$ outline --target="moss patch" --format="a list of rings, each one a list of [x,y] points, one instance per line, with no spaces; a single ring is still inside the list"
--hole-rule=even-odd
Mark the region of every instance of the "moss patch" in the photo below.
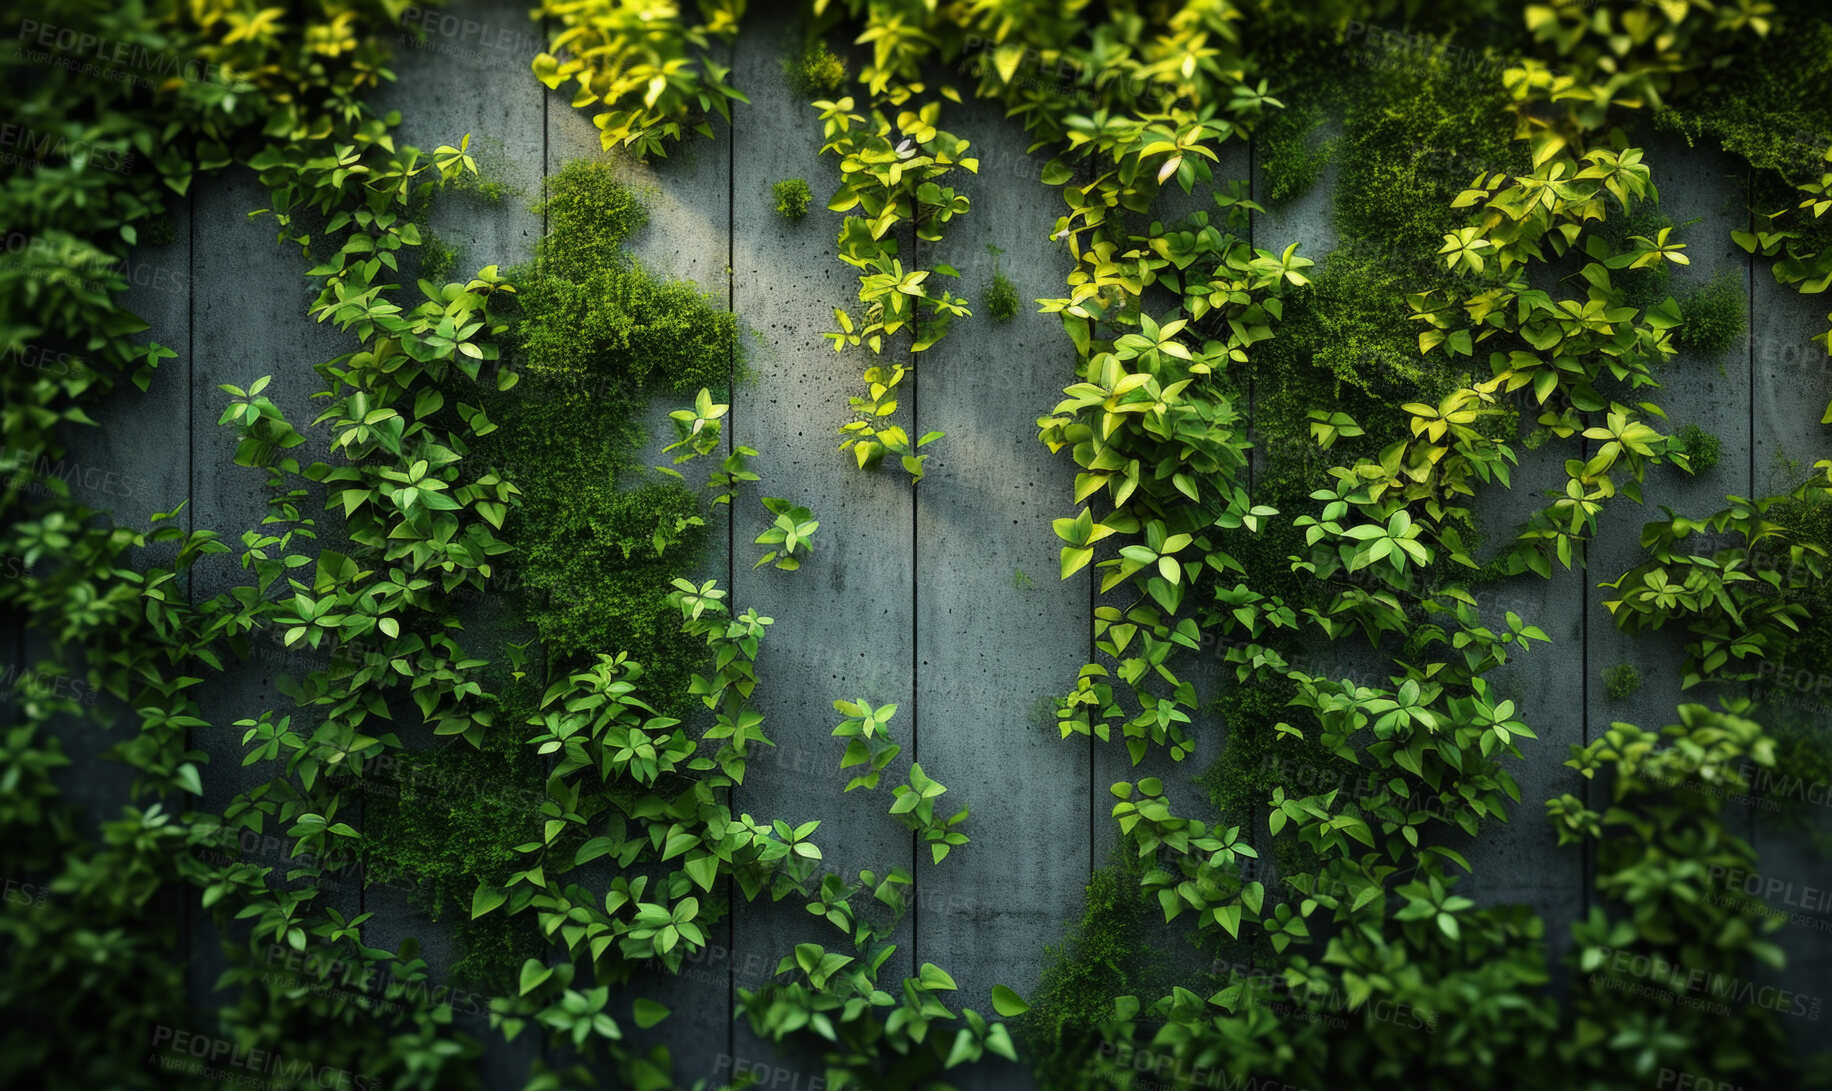
[[[812,203],[812,194],[805,179],[796,178],[776,182],[772,188],[776,214],[791,221],[799,221],[807,215]]]
[[[552,179],[544,205],[551,229],[535,262],[510,274],[519,289],[513,346],[524,378],[516,387],[486,399],[500,428],[480,444],[483,461],[501,466],[525,495],[504,530],[518,548],[510,563],[555,670],[585,661],[597,652],[627,651],[643,663],[660,704],[684,704],[690,672],[701,665],[702,644],[679,633],[678,614],[665,604],[669,578],[694,568],[706,545],[700,496],[676,483],[652,481],[636,459],[644,438],[643,415],[651,395],[710,388],[722,396],[736,359],[737,322],[690,283],[664,280],[642,268],[625,250],[625,242],[646,217],[637,196],[603,164],[576,162]]]
[[[987,314],[995,321],[1004,322],[1016,316],[1019,305],[1018,295],[1014,284],[1002,272],[995,270],[984,295],[984,304]]]
[[[1027,1013],[1014,1022],[1022,1055],[1032,1062],[1040,1087],[1066,1089],[1095,1086],[1090,1063],[1100,1042],[1099,1024],[1112,1015],[1114,996],[1144,994],[1143,984],[1149,979],[1157,956],[1144,940],[1147,906],[1140,894],[1138,861],[1118,852],[1111,863],[1095,871],[1087,887],[1083,916],[1063,944],[1046,948],[1047,965]]]
[[[1604,670],[1603,677],[1607,696],[1613,700],[1624,700],[1639,690],[1642,680],[1638,670],[1631,664],[1621,663]]]
[[[737,358],[737,322],[690,283],[666,280],[642,268],[625,247],[646,216],[639,198],[604,164],[575,161],[551,180],[541,210],[551,225],[534,261],[511,271],[509,353],[521,380],[504,392],[467,384],[453,392],[463,401],[482,402],[497,430],[479,439],[471,457],[478,466],[500,469],[524,494],[504,524],[503,537],[515,545],[493,590],[506,598],[503,615],[528,619],[540,648],[527,676],[514,678],[505,649],[491,655],[485,692],[498,695],[494,729],[479,748],[457,742],[401,756],[397,795],[371,799],[366,819],[368,859],[378,871],[412,880],[416,902],[435,918],[457,906],[458,975],[482,990],[513,989],[515,969],[545,946],[527,919],[495,914],[471,922],[469,900],[479,881],[501,883],[519,863],[514,846],[540,840],[546,766],[525,740],[545,682],[576,669],[598,652],[626,651],[644,666],[645,696],[662,712],[686,710],[691,672],[705,669],[705,642],[681,634],[678,611],[666,604],[670,578],[697,568],[706,544],[701,496],[677,483],[652,479],[640,462],[647,405],[656,395],[687,395],[705,385],[724,395]]]
[[[1725,449],[1723,442],[1719,437],[1694,424],[1689,423],[1676,430],[1671,437],[1670,448],[1687,457],[1691,473],[1695,475],[1706,473],[1720,461]]]
[[[499,914],[472,921],[469,912],[472,893],[480,881],[502,883],[519,864],[514,845],[540,840],[544,769],[541,759],[520,741],[520,731],[513,728],[492,736],[482,750],[461,742],[400,754],[388,791],[371,791],[366,798],[364,833],[372,882],[400,883],[411,892],[409,901],[436,921],[451,911],[458,955],[452,974],[464,987],[485,991],[512,989],[522,960],[541,954],[541,937],[526,921]]]
[[[1817,180],[1826,167],[1823,157],[1832,140],[1832,102],[1824,92],[1832,83],[1832,25],[1819,5],[1784,3],[1787,32],[1770,35],[1756,45],[1750,57],[1724,71],[1699,92],[1655,114],[1656,126],[1683,134],[1690,142],[1718,146],[1755,166],[1750,211],[1765,225],[1772,214],[1788,212],[1773,224],[1801,234],[1797,246],[1806,252],[1820,252],[1832,245],[1832,217],[1815,218],[1793,211],[1799,202],[1798,184]]]
[[[783,59],[785,78],[792,89],[804,97],[831,95],[840,89],[848,75],[847,62],[829,48],[824,40],[815,40],[799,51]]]
[[[1705,354],[1716,354],[1731,348],[1743,335],[1746,324],[1746,288],[1741,278],[1726,270],[1679,301],[1684,322],[1674,332],[1675,340],[1683,347]]]

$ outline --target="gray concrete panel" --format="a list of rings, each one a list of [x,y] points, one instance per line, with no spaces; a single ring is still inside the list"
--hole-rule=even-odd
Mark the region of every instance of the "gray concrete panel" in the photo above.
[[[948,786],[946,814],[970,806],[966,829],[972,840],[932,867],[927,849],[919,848],[918,958],[948,969],[962,989],[953,999],[992,1018],[991,986],[1002,983],[1030,996],[1044,967],[1042,941],[1080,914],[1089,842],[1088,751],[1084,739],[1062,739],[1044,702],[1069,687],[1089,652],[1089,569],[1062,581],[1052,519],[1072,512],[1074,465],[1066,450],[1054,456],[1036,440],[1036,417],[1047,414],[1074,379],[1075,353],[1056,316],[1039,314],[1035,299],[1059,294],[1071,259],[1050,239],[1046,209],[1059,197],[1036,177],[1044,160],[1023,156],[1025,131],[995,107],[977,101],[947,109],[947,126],[994,166],[987,184],[964,180],[974,206],[940,244],[919,244],[922,265],[971,259],[991,244],[1001,248],[1000,267],[1018,289],[1020,312],[1007,322],[993,322],[982,303],[990,272],[955,288],[973,299],[974,317],[956,321],[943,341],[923,355],[920,431],[944,430],[917,496],[917,699],[921,714],[920,757],[926,771]],[[1026,1073],[1003,1064],[973,1074],[1007,1088]]]
[[[761,820],[822,821],[816,835],[827,867],[852,880],[860,869],[904,868],[914,874],[912,834],[890,815],[891,791],[917,750],[913,488],[892,455],[875,474],[858,471],[837,432],[852,416],[846,398],[863,390],[861,375],[873,361],[863,348],[836,353],[821,333],[834,328],[833,307],[857,310],[857,272],[836,259],[840,216],[823,207],[838,185],[838,161],[821,159],[819,115],[783,79],[779,59],[800,44],[796,27],[753,20],[736,49],[734,79],[752,99],[734,116],[732,185],[734,310],[757,335],[746,347],[753,380],[735,393],[731,437],[760,451],[758,489],[741,499],[733,515],[733,602],[776,619],[759,658],[757,700],[777,749],[754,762],[733,808]],[[849,941],[791,900],[743,905],[734,918],[733,987],[756,989],[799,941],[850,951]],[[875,791],[841,792],[851,775],[838,769],[844,746],[829,736],[841,717],[830,702],[842,698],[900,705],[890,730],[906,750]],[[810,508],[820,522],[810,559],[796,572],[751,568],[765,550],[752,542],[771,521],[760,496],[782,497]],[[739,1022],[729,1053],[746,1061],[772,1063],[814,1079],[821,1069],[809,1056],[780,1057]],[[791,224],[773,214],[772,183],[805,177],[818,200],[806,219]],[[897,951],[880,971],[880,984],[895,995],[903,978],[915,972],[913,914],[899,927]],[[905,382],[899,418],[907,430],[915,414],[924,361]]]

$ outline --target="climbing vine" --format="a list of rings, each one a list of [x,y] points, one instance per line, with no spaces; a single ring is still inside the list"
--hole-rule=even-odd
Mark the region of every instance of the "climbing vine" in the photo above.
[[[1520,33],[1465,46],[1472,17],[1426,4],[1415,113],[1349,108],[1341,141],[1301,146],[1324,109],[1271,54],[1346,51],[1395,5],[1296,14],[1252,0],[1145,6],[814,4],[809,48],[789,68],[838,167],[839,258],[859,270],[858,311],[835,310],[834,348],[873,354],[841,444],[864,469],[891,455],[919,482],[932,440],[894,423],[913,359],[972,313],[930,253],[969,206],[970,141],[938,127],[965,89],[1022,121],[1063,206],[1037,224],[1073,261],[1060,295],[1037,302],[1061,323],[1074,368],[1037,438],[1076,468],[1055,529],[1062,577],[1095,576],[1094,651],[1051,708],[1058,735],[1123,746],[1134,773],[1109,788],[1119,853],[1031,1005],[1000,985],[993,1020],[948,1006],[955,979],[934,963],[881,983],[916,879],[898,867],[828,872],[819,821],[734,812],[733,794],[764,747],[758,654],[775,623],[694,572],[712,507],[767,488],[768,452],[721,442],[731,384],[744,380],[736,316],[629,258],[642,204],[604,163],[566,166],[540,198],[551,229],[528,264],[446,279],[424,217],[440,193],[479,174],[468,135],[424,152],[364,102],[386,79],[391,5],[331,0],[301,14],[222,1],[121,9],[80,2],[31,27],[2,66],[52,152],[6,180],[5,344],[13,359],[80,355],[82,367],[6,369],[3,602],[44,639],[0,745],[8,874],[34,893],[4,905],[6,1079],[57,1086],[164,1087],[178,1034],[308,1044],[311,1080],[331,1069],[400,1087],[474,1086],[482,1042],[459,1030],[413,939],[382,950],[329,894],[338,860],[420,880],[421,908],[460,907],[464,974],[495,997],[473,1012],[504,1037],[543,1036],[527,1088],[590,1086],[598,1063],[634,1087],[673,1087],[673,1058],[642,1035],[671,1014],[634,983],[702,956],[738,900],[795,900],[831,935],[795,945],[736,1007],[758,1037],[817,1050],[830,1086],[926,1087],[1023,1042],[1051,1087],[1123,1081],[1139,1062],[1314,1086],[1358,1080],[1463,1087],[1468,1071],[1553,1073],[1570,1086],[1626,1088],[1676,1070],[1770,1083],[1796,1075],[1772,1005],[1702,1006],[1783,961],[1761,899],[1712,895],[1710,880],[1758,866],[1723,804],[1812,739],[1768,730],[1769,707],[1735,694],[1793,657],[1821,655],[1832,461],[1786,492],[1646,524],[1643,560],[1601,586],[1623,631],[1685,630],[1682,688],[1713,687],[1721,708],[1686,703],[1661,732],[1618,723],[1566,763],[1609,795],[1544,801],[1559,841],[1594,858],[1595,902],[1571,930],[1566,985],[1554,988],[1544,919],[1459,893],[1469,841],[1509,817],[1532,713],[1495,673],[1548,638],[1539,623],[1484,600],[1490,585],[1581,566],[1610,500],[1635,500],[1661,464],[1702,471],[1703,439],[1661,434],[1655,393],[1679,346],[1722,346],[1742,321],[1706,292],[1676,301],[1663,285],[1698,240],[1660,216],[1641,124],[1717,143],[1759,172],[1760,220],[1730,240],[1804,294],[1828,287],[1829,147],[1777,147],[1762,128],[1824,70],[1824,18],[1767,2],[1496,6]],[[231,165],[251,171],[269,196],[260,214],[307,270],[311,314],[349,346],[318,366],[320,414],[295,427],[260,363],[218,391],[236,465],[264,480],[269,510],[258,529],[185,528],[181,509],[126,527],[80,502],[57,467],[96,406],[178,356],[122,303],[126,248],[171,232],[171,197]],[[652,158],[746,102],[727,64],[745,6],[550,0],[536,77],[591,112],[604,148]],[[891,738],[896,705],[842,694],[836,765],[885,806],[937,866],[968,842],[969,813]],[[1335,156],[1357,190],[1336,201],[1347,228],[1400,208],[1391,255],[1317,254],[1258,245],[1250,190],[1217,174],[1226,154],[1260,132],[1275,151],[1273,199],[1297,196]],[[58,783],[67,734],[85,721],[114,727],[131,798],[92,828]],[[173,950],[172,899],[205,913],[223,939],[233,997],[199,1025]],[[1392,142],[1448,115],[1459,49],[1478,59],[1467,99],[1506,124],[1436,169]],[[1498,534],[1476,499],[1513,483],[1521,445],[1569,454],[1548,503]],[[794,495],[765,497],[757,564],[792,573],[827,540]],[[275,706],[219,716],[230,679],[267,639],[297,654]],[[121,44],[157,70],[82,84],[63,31]],[[217,813],[206,731],[231,731],[255,780]],[[672,398],[672,466],[641,467],[640,409]],[[1205,811],[1162,774],[1197,755],[1225,724]],[[480,771],[530,805],[461,804],[425,784]],[[521,628],[492,638],[466,628],[469,604],[506,601]],[[1140,956],[1148,926],[1196,953],[1196,969]],[[1345,77],[1378,103],[1391,71]],[[826,41],[870,50],[855,77]],[[206,596],[200,564],[239,573]],[[713,459],[697,489],[681,466]]]

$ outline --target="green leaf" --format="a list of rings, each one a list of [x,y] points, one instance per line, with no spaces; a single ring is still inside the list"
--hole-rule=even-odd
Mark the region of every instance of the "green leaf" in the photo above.
[[[193,794],[201,797],[203,793],[199,772],[193,763],[185,762],[174,771],[174,781],[185,790]]]
[[[609,836],[599,836],[590,839],[580,846],[575,854],[574,865],[579,866],[604,855],[617,851],[619,842]]]
[[[474,892],[471,913],[472,920],[478,918],[503,905],[507,899],[507,893],[493,886],[481,885]]]
[[[1006,1025],[995,1023],[988,1028],[985,1043],[986,1049],[1013,1062],[1018,1062],[1018,1056]]]
[[[952,1047],[944,1064],[944,1068],[951,1068],[972,1059],[977,1051],[972,1032],[968,1027],[962,1027],[957,1031]]]
[[[703,890],[710,892],[717,878],[719,870],[719,859],[709,854],[690,858],[684,862],[683,869],[693,881]]]
[[[922,985],[932,990],[956,990],[958,987],[954,979],[945,971],[931,963],[923,963],[919,973],[919,979]]]
[[[1003,985],[995,984],[992,990],[993,1007],[1000,1016],[1009,1018],[1019,1016],[1030,1010],[1030,1006],[1023,1000],[1015,990]]]
[[[658,1002],[647,998],[637,998],[633,1005],[633,1019],[640,1028],[650,1029],[668,1017],[671,1013],[670,1009]]]

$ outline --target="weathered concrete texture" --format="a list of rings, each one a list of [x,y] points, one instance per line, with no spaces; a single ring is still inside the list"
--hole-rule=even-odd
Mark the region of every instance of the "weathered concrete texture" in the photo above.
[[[463,181],[457,189],[442,194],[429,220],[434,235],[459,250],[450,279],[460,279],[489,264],[505,267],[527,260],[542,230],[541,219],[528,210],[539,199],[546,158],[546,94],[529,67],[542,48],[540,25],[529,17],[529,6],[507,0],[462,0],[439,12],[411,7],[404,17],[396,70],[398,80],[375,97],[376,108],[401,113],[397,141],[419,147],[428,159],[442,145],[457,147],[467,134],[472,138],[468,150],[478,163],[481,182]],[[478,184],[504,187],[494,199],[478,191]],[[417,45],[410,29],[425,31]]]
[[[974,206],[968,216],[951,224],[944,243],[917,246],[922,266],[996,246],[1021,301],[1018,316],[999,324],[985,314],[983,291],[991,276],[959,286],[974,302],[975,317],[956,321],[944,340],[921,357],[922,398],[917,432],[940,429],[916,503],[918,756],[926,771],[949,787],[943,812],[972,808],[965,829],[973,840],[933,867],[926,848],[918,847],[917,959],[943,965],[961,987],[953,1000],[991,1017],[991,985],[1006,984],[1029,996],[1043,968],[1041,943],[1079,912],[1088,850],[1088,751],[1081,739],[1061,740],[1046,699],[1067,689],[1088,654],[1089,573],[1061,581],[1052,518],[1072,511],[1074,465],[1066,451],[1054,457],[1035,439],[1036,423],[1074,379],[1074,350],[1055,316],[1037,313],[1033,299],[1059,293],[1070,260],[1048,240],[1048,221],[1027,211],[1046,206],[1055,194],[1036,179],[1039,159],[1028,174],[983,185],[963,180]],[[949,128],[995,160],[1018,157],[1026,140],[1021,126],[979,101],[950,109]],[[1027,1073],[1004,1065],[975,1070],[974,1077],[1005,1088]]]
[[[1810,339],[1827,329],[1827,296],[1804,296],[1774,280],[1771,261],[1756,260],[1751,271],[1752,336],[1746,363],[1754,379],[1754,440],[1749,460],[1757,495],[1784,494],[1812,474],[1814,462],[1832,456],[1832,431],[1818,422],[1832,396],[1832,370],[1823,347]],[[1758,980],[1825,1001],[1832,978],[1832,906],[1826,905],[1826,857],[1809,843],[1796,818],[1756,809],[1754,842],[1758,851],[1761,887],[1772,908],[1785,917],[1786,924],[1769,938],[1784,948],[1789,963],[1782,973],[1758,973]],[[1823,738],[1832,721],[1832,693],[1820,685],[1832,663],[1786,661],[1776,664],[1777,677],[1754,684],[1760,720],[1771,727],[1783,717]],[[1769,789],[1782,805],[1804,818],[1823,846],[1832,832],[1832,813],[1823,804],[1827,787],[1809,770],[1778,765],[1774,772],[1781,778],[1805,778],[1795,789]],[[1815,1053],[1824,1045],[1801,1016],[1783,1017],[1800,1053]]]
[[[1748,466],[1733,453],[1750,450],[1749,379],[1747,367],[1735,367],[1740,354],[1732,350],[1716,361],[1683,350],[1656,373],[1662,387],[1637,397],[1660,405],[1669,416],[1668,431],[1690,422],[1723,438],[1728,456],[1709,473],[1692,478],[1671,465],[1652,469],[1643,485],[1643,506],[1619,497],[1608,503],[1599,519],[1597,538],[1590,550],[1586,680],[1588,739],[1599,738],[1613,721],[1628,721],[1654,730],[1673,721],[1676,704],[1708,699],[1701,691],[1680,691],[1680,668],[1685,640],[1684,629],[1670,626],[1658,633],[1628,635],[1618,629],[1605,605],[1616,593],[1600,584],[1613,581],[1647,558],[1639,543],[1639,530],[1646,522],[1665,518],[1662,507],[1698,517],[1722,508],[1726,494],[1749,495]],[[1661,210],[1676,223],[1703,218],[1688,231],[1690,265],[1671,274],[1675,295],[1689,285],[1702,285],[1720,270],[1745,275],[1748,261],[1729,241],[1728,232],[1739,224],[1727,217],[1740,200],[1741,178],[1727,159],[1713,160],[1665,142],[1650,143],[1646,154],[1661,196]],[[1642,686],[1627,698],[1611,699],[1603,687],[1603,672],[1624,661],[1641,671]]]
[[[1823,345],[1810,339],[1825,332],[1832,304],[1825,295],[1803,296],[1774,280],[1771,261],[1756,260],[1751,271],[1751,334],[1746,365],[1754,376],[1752,412],[1754,427],[1748,467],[1757,492],[1763,495],[1786,493],[1812,474],[1815,462],[1832,456],[1832,431],[1818,422],[1832,398],[1832,364]],[[1727,461],[1736,453],[1727,442]]]
[[[717,139],[696,138],[671,148],[667,157],[640,165],[622,153],[604,153],[589,112],[571,107],[569,94],[547,94],[547,175],[557,175],[570,160],[612,161],[620,175],[643,193],[649,212],[647,224],[629,242],[640,264],[661,276],[692,281],[720,307],[730,307],[730,132],[722,122],[715,122]],[[636,1041],[666,1043],[682,1083],[704,1078],[714,1083],[720,1054],[728,1053],[731,1011],[725,961],[731,948],[729,919],[709,929],[709,951],[678,974],[642,973],[619,996],[617,1016]],[[657,395],[646,414],[651,439],[642,453],[641,466],[670,465],[673,456],[660,453],[673,438],[668,412],[692,404],[691,392]],[[707,513],[709,553],[699,571],[682,573],[700,580],[716,578],[730,590],[728,509],[721,506]],[[638,1031],[628,1016],[628,1005],[637,997],[653,998],[674,1014],[652,1031]],[[696,487],[732,448],[730,416],[721,449],[681,468]],[[738,504],[756,504],[755,495],[741,495]],[[731,401],[724,390],[713,390],[715,400]]]
[[[1638,539],[1644,523],[1667,518],[1666,509],[1698,518],[1722,508],[1727,494],[1750,496],[1748,463],[1737,455],[1750,449],[1750,377],[1738,348],[1714,358],[1684,349],[1656,371],[1659,389],[1613,393],[1624,401],[1653,401],[1667,413],[1667,423],[1653,418],[1648,423],[1668,434],[1691,422],[1723,439],[1727,456],[1710,472],[1691,477],[1673,465],[1652,468],[1643,484],[1643,504],[1619,496],[1607,502],[1588,550],[1584,670],[1581,688],[1585,711],[1585,742],[1599,740],[1615,722],[1628,722],[1654,731],[1677,721],[1676,705],[1697,702],[1716,707],[1717,697],[1708,686],[1681,690],[1681,668],[1687,635],[1682,625],[1631,635],[1619,629],[1606,605],[1618,592],[1605,586],[1648,558]],[[1663,213],[1677,225],[1700,221],[1682,229],[1691,265],[1672,267],[1670,291],[1677,297],[1722,271],[1746,278],[1749,262],[1729,241],[1729,231],[1738,226],[1743,177],[1728,158],[1689,150],[1667,139],[1652,138],[1644,145]],[[1605,673],[1622,664],[1633,665],[1642,680],[1638,689],[1623,698],[1608,695]],[[1609,802],[1600,785],[1587,785],[1587,805],[1599,810]],[[1588,860],[1583,897],[1591,900],[1595,861]],[[1597,440],[1585,444],[1586,458],[1597,450]],[[1566,938],[1547,923],[1551,940]]]
[[[401,113],[397,143],[418,147],[427,163],[440,145],[458,146],[470,135],[469,153],[477,160],[482,185],[503,187],[492,200],[469,177],[439,194],[428,218],[429,243],[456,247],[453,265],[435,280],[465,280],[486,265],[506,269],[531,258],[542,229],[542,218],[530,209],[539,196],[547,162],[546,93],[529,69],[533,57],[542,50],[538,24],[529,18],[527,6],[501,0],[463,0],[440,12],[411,8],[402,20],[396,82],[374,96],[376,109]],[[447,907],[439,920],[432,920],[406,885],[382,884],[367,887],[362,908],[373,914],[364,941],[396,952],[412,936],[428,969],[429,995],[451,998],[455,1026],[487,1045],[477,1069],[486,1086],[519,1086],[532,1060],[546,1054],[540,1035],[525,1033],[507,1044],[488,1024],[488,998],[456,981],[453,968],[459,953],[452,931],[452,915],[468,913],[468,903]],[[463,609],[466,652],[479,658],[500,659],[503,639],[525,639],[530,633],[514,633],[515,619],[505,616],[501,598],[487,595]],[[469,745],[461,740],[436,738],[422,723],[400,723],[396,732],[409,751]],[[416,305],[421,293],[404,281],[402,304]],[[524,737],[525,725],[507,723],[498,729]],[[489,791],[482,785],[463,790]]]
[[[151,326],[133,339],[140,344],[159,343],[179,354],[162,362],[144,393],[129,381],[109,394],[90,413],[105,426],[66,430],[70,463],[82,471],[71,476],[73,500],[111,512],[116,525],[148,529],[151,515],[175,510],[190,496],[190,387],[191,227],[189,201],[172,196],[171,222],[177,237],[163,246],[144,244],[131,248],[124,272],[129,284],[122,303]],[[172,550],[166,546],[155,554],[162,563],[169,563]],[[181,513],[178,525],[187,525]]]
[[[1254,172],[1252,194],[1254,199],[1267,207],[1267,212],[1254,214],[1253,242],[1256,247],[1280,253],[1293,242],[1299,243],[1297,253],[1321,264],[1325,256],[1341,244],[1331,211],[1339,167],[1332,157],[1314,185],[1303,193],[1282,202],[1271,203],[1266,196],[1267,182],[1260,170]],[[1323,139],[1333,139],[1338,135],[1339,123],[1332,121],[1323,129]]]
[[[192,442],[194,526],[217,530],[232,552],[202,559],[194,570],[193,595],[197,601],[254,578],[240,568],[241,533],[258,528],[269,511],[265,471],[233,465],[237,433],[215,425],[231,396],[217,388],[225,383],[244,388],[263,375],[273,376],[265,393],[308,440],[287,453],[303,463],[328,458],[328,439],[308,426],[320,409],[310,398],[322,385],[312,365],[334,358],[349,347],[341,332],[315,322],[307,311],[313,296],[303,258],[294,247],[277,245],[272,217],[248,218],[248,211],[269,206],[267,191],[250,172],[238,169],[214,183],[200,186],[194,198],[194,269],[197,281],[207,287],[193,294]],[[202,807],[219,814],[235,796],[273,776],[273,765],[242,766],[241,719],[256,719],[264,709],[293,717],[292,728],[308,732],[316,718],[302,715],[275,687],[276,675],[309,670],[309,660],[281,652],[277,636],[258,644],[262,654],[203,686],[199,700],[210,726],[193,731],[193,745],[208,753]],[[191,926],[194,953],[189,982],[194,1003],[203,1004],[221,969],[216,928],[207,913],[193,912]],[[296,551],[335,544],[342,522],[324,513],[321,489],[300,500],[300,517],[316,520],[319,540],[295,542]],[[286,850],[263,843],[259,863],[282,875],[291,867]],[[360,912],[359,892],[350,886],[324,896],[346,914]],[[335,817],[360,828],[360,815],[345,811]],[[265,832],[284,836],[270,824]]]
[[[1585,741],[1581,695],[1584,664],[1583,606],[1585,577],[1580,562],[1572,572],[1555,565],[1550,580],[1529,573],[1476,591],[1481,619],[1494,630],[1504,627],[1508,611],[1541,628],[1551,643],[1533,642],[1528,650],[1510,649],[1510,662],[1488,676],[1494,698],[1515,701],[1518,716],[1538,738],[1517,740],[1523,760],[1506,763],[1520,790],[1520,803],[1508,805],[1508,822],[1488,824],[1473,839],[1461,836],[1447,842],[1469,860],[1472,874],[1453,867],[1461,893],[1485,905],[1528,904],[1546,923],[1546,952],[1555,965],[1569,943],[1569,923],[1583,915],[1585,854],[1579,847],[1558,848],[1556,833],[1545,817],[1545,801],[1569,792],[1583,799],[1590,783],[1563,765],[1571,747]],[[1488,538],[1482,561],[1512,539],[1532,512],[1550,502],[1546,492],[1564,487],[1563,459],[1574,452],[1550,444],[1533,452],[1516,442],[1520,462],[1511,475],[1512,489],[1482,488],[1471,506]],[[1522,435],[1531,428],[1532,413],[1523,405]]]
[[[123,305],[151,325],[135,341],[175,349],[179,355],[165,360],[144,392],[129,381],[106,396],[89,413],[101,427],[67,426],[65,466],[56,475],[69,482],[72,500],[110,513],[114,525],[150,531],[152,514],[174,512],[190,498],[190,201],[172,196],[171,220],[176,237],[164,246],[140,245],[131,248],[124,272],[129,284]],[[67,798],[83,808],[91,836],[99,832],[99,823],[116,817],[136,774],[126,763],[97,761],[98,756],[139,732],[139,719],[131,710],[96,693],[85,681],[74,693],[80,700],[102,709],[105,720],[58,721],[54,728],[71,763],[54,777]],[[130,561],[140,568],[171,564],[176,548],[164,543],[142,551]],[[32,633],[23,645],[27,668],[50,657],[50,647],[40,634]],[[74,358],[51,366],[51,374],[76,373],[88,365]],[[189,527],[189,511],[156,526]],[[16,693],[9,689],[0,697],[10,704]]]
[[[850,776],[838,769],[843,747],[829,736],[841,717],[830,704],[839,697],[900,705],[891,729],[910,757],[917,751],[914,693],[913,490],[893,455],[876,474],[858,471],[836,432],[852,415],[845,399],[862,388],[861,374],[873,361],[864,348],[836,353],[821,333],[834,327],[833,307],[856,310],[856,273],[836,259],[839,216],[818,206],[799,224],[776,218],[770,186],[783,178],[805,177],[822,204],[836,186],[837,164],[817,157],[822,135],[816,113],[784,83],[778,59],[797,42],[790,26],[757,21],[737,45],[735,79],[753,103],[738,107],[733,132],[734,309],[756,332],[748,360],[753,379],[734,394],[732,439],[762,452],[754,466],[764,480],[734,510],[733,602],[776,620],[759,658],[757,700],[777,749],[754,764],[733,808],[760,820],[822,821],[815,835],[828,869],[850,879],[861,869],[912,868],[912,835],[888,814],[891,786],[903,777],[904,761],[894,764],[878,790],[841,793]],[[740,906],[734,928],[733,987],[756,989],[798,941],[851,951],[849,941],[791,900]],[[779,496],[810,508],[820,522],[811,557],[795,572],[750,566],[765,551],[752,541],[771,521],[758,497]],[[880,983],[893,993],[913,971],[911,925],[906,917],[895,953],[880,970]],[[777,1053],[739,1025],[730,1052],[746,1060],[767,1060]],[[922,364],[905,383],[901,417],[907,430],[915,414]],[[797,1071],[819,1074],[807,1057],[776,1062]]]

